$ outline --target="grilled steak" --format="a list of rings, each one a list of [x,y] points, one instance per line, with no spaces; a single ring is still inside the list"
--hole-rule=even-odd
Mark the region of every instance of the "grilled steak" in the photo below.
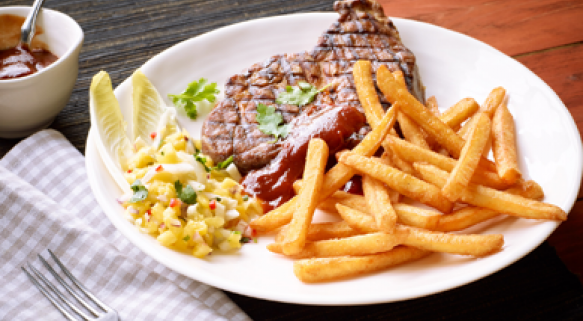
[[[351,107],[363,112],[356,93],[352,73],[352,66],[355,61],[361,59],[371,60],[374,71],[383,63],[391,70],[403,70],[410,92],[423,102],[424,92],[415,63],[415,57],[401,42],[398,32],[390,19],[385,16],[381,6],[372,0],[345,0],[335,2],[334,8],[339,14],[339,19],[318,39],[316,47],[309,52],[277,55],[254,65],[242,73],[232,76],[225,85],[225,99],[219,102],[205,122],[202,131],[202,143],[203,153],[210,156],[215,162],[222,161],[233,155],[234,162],[243,173],[266,166],[277,156],[287,139],[274,144],[273,137],[265,134],[258,129],[256,118],[256,107],[259,103],[275,106],[276,110],[282,113],[285,124],[304,113],[320,111],[328,106],[343,107]],[[329,91],[318,94],[313,102],[302,107],[284,104],[275,104],[275,98],[289,85],[297,85],[301,80],[320,88],[330,83],[336,84],[330,87]],[[382,104],[388,108],[388,102],[380,95]]]

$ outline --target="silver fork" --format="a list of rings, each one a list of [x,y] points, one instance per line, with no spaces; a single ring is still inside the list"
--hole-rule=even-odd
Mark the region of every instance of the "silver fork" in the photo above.
[[[50,255],[70,281],[76,286],[78,290],[74,289],[61,278],[47,262],[42,256],[38,255],[42,263],[54,277],[67,291],[72,296],[88,311],[93,315],[89,315],[76,306],[68,299],[35,268],[27,262],[28,269],[32,271],[32,275],[25,267],[20,267],[31,281],[52,304],[59,309],[62,314],[70,320],[79,320],[70,311],[73,311],[84,320],[111,321],[115,321],[119,320],[117,312],[97,298],[70,273],[52,251],[48,250]],[[102,309],[100,310],[96,309],[88,303],[89,299],[96,305]],[[84,299],[78,291],[84,294],[87,299]],[[71,309],[68,311],[65,307]]]

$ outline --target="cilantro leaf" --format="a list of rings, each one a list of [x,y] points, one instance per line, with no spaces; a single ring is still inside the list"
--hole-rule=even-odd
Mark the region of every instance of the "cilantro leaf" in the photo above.
[[[275,103],[282,104],[290,104],[299,106],[303,106],[313,101],[316,95],[326,89],[331,83],[319,90],[314,86],[306,82],[299,82],[297,87],[288,86],[286,87],[286,91],[279,93]]]
[[[275,106],[267,106],[261,103],[257,104],[257,114],[256,119],[259,124],[258,128],[264,133],[268,135],[273,135],[277,141],[280,137],[285,138],[288,134],[291,128],[290,124],[283,124],[283,118],[281,113],[275,111]]]
[[[139,179],[136,179],[131,186],[130,186],[134,193],[132,197],[131,197],[129,201],[130,203],[134,203],[145,200],[148,196],[148,192],[147,188],[143,185]]]
[[[196,193],[193,188],[189,185],[187,185],[184,189],[182,184],[178,179],[175,183],[176,194],[181,201],[187,204],[195,204],[197,199],[197,197]]]
[[[227,168],[233,161],[233,157],[232,155],[224,161],[223,162],[219,162],[215,168],[215,169],[220,170]]]
[[[198,115],[196,103],[203,100],[206,100],[212,104],[215,100],[217,95],[220,91],[216,88],[217,84],[213,83],[207,84],[207,80],[204,78],[199,79],[201,80],[191,82],[182,93],[177,95],[171,94],[167,95],[171,99],[175,106],[184,108],[185,111],[188,117],[194,120]]]
[[[189,241],[190,240],[190,236],[188,235],[186,235],[183,239],[183,241]]]

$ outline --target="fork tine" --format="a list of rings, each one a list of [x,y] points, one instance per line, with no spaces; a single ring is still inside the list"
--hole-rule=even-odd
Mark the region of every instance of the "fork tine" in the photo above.
[[[99,306],[106,311],[113,311],[113,309],[108,306],[96,297],[82,284],[77,280],[61,262],[55,254],[49,249],[48,250],[49,254],[50,254],[55,262],[59,265],[61,269],[79,289],[87,296],[92,299],[94,303],[95,303]]]
[[[95,316],[99,316],[99,312],[87,303],[84,299],[80,297],[78,293],[67,284],[54,270],[42,256],[38,255],[37,255],[41,261],[42,263],[47,269],[64,288],[81,304]]]
[[[40,279],[51,291],[52,289],[52,293],[57,295],[61,300],[63,302],[71,309],[81,316],[83,318],[86,320],[90,320],[90,316],[87,315],[73,304],[73,303],[64,296],[62,295],[60,291],[35,268],[29,263],[27,263],[28,268],[36,275],[38,279]]]
[[[29,279],[50,302],[68,319],[72,321],[77,321],[77,319],[75,318],[58,303],[52,296],[24,267],[20,267]]]

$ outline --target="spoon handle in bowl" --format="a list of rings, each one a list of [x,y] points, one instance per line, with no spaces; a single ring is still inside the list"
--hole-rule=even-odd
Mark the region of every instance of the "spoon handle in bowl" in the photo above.
[[[30,47],[30,43],[36,31],[36,20],[42,6],[45,0],[35,0],[34,4],[25,21],[21,28],[21,40],[20,38],[21,43],[25,44]]]

